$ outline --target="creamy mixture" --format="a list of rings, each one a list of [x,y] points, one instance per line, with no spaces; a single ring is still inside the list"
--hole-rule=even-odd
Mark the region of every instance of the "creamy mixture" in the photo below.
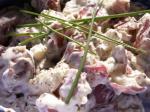
[[[118,40],[118,41],[127,43],[139,49],[142,49],[147,53],[135,52],[128,48],[122,45],[117,45],[111,42],[109,42],[97,37],[96,33],[92,35],[89,47],[90,47],[89,51],[93,51],[95,53],[88,52],[87,58],[76,89],[69,104],[65,104],[65,100],[69,92],[79,67],[84,52],[84,48],[74,42],[67,39],[63,36],[55,32],[51,32],[42,39],[36,39],[25,45],[15,45],[24,40],[32,37],[34,35],[14,37],[8,47],[0,46],[0,106],[0,112],[145,112],[142,102],[142,100],[138,95],[148,94],[150,83],[150,15],[148,13],[139,18],[131,17],[126,17],[117,19],[97,20],[94,24],[93,29],[97,32],[111,38]],[[40,5],[51,8],[52,9],[44,10],[41,13],[54,16],[68,21],[71,20],[81,19],[85,18],[92,17],[92,12],[99,0],[72,0],[67,2],[63,10],[60,7],[59,0],[39,0],[37,4],[36,0],[32,0],[32,4],[40,10]],[[97,16],[106,16],[111,14],[122,13],[130,11],[130,0],[104,0],[97,10]],[[61,29],[60,32],[85,45],[87,36],[85,33],[73,28],[67,28],[63,24],[56,20],[48,19],[38,15],[37,19],[48,24],[48,26],[56,30]],[[37,27],[25,27],[16,29],[16,33],[38,33],[49,32],[48,28],[44,26]],[[90,23],[86,23],[83,27],[90,28]],[[150,95],[146,98],[150,99]]]

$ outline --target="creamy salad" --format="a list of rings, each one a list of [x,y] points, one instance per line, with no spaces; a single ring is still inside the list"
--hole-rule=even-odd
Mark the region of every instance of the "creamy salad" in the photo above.
[[[67,27],[56,19],[50,19],[46,18],[41,15],[35,18],[38,21],[44,22],[47,26],[28,27],[16,28],[16,34],[27,33],[48,33],[40,38],[34,39],[34,35],[26,35],[14,36],[8,46],[0,45],[0,112],[149,112],[144,109],[143,99],[147,99],[150,100],[150,24],[150,14],[148,13],[137,17],[125,17],[114,19],[98,20],[94,22],[93,28],[95,32],[116,40],[122,42],[126,43],[138,49],[142,49],[144,53],[140,52],[136,52],[128,48],[121,44],[116,44],[110,41],[106,41],[100,38],[98,38],[96,33],[93,34],[89,45],[89,51],[86,58],[86,61],[77,86],[68,105],[65,101],[70,90],[79,68],[81,60],[84,54],[84,48],[75,42],[65,38],[63,35],[49,31],[48,27],[49,27],[54,29],[69,37],[85,46],[87,38],[87,34],[79,30],[72,27]],[[92,17],[92,13],[96,6],[99,0],[71,0],[67,2],[63,8],[61,8],[59,0],[32,0],[33,6],[42,11],[41,14],[45,14],[66,20],[67,21],[82,19]],[[130,0],[103,0],[97,10],[96,16],[105,16],[113,14],[123,13],[131,11]],[[33,40],[23,45],[18,44],[27,39]],[[90,21],[83,25],[83,26],[89,29],[90,25]],[[50,8],[44,11],[42,7]]]

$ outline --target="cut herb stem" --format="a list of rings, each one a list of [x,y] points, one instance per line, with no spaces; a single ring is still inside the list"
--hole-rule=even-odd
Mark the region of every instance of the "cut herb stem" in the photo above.
[[[81,60],[81,62],[77,73],[75,78],[73,82],[70,90],[67,97],[66,98],[65,103],[68,104],[69,103],[71,98],[72,98],[74,92],[77,86],[82,72],[84,65],[85,64],[87,55],[89,48],[90,39],[92,35],[92,31],[95,17],[96,16],[96,12],[97,6],[96,6],[94,11],[93,12],[92,20],[91,23],[89,32],[86,44],[84,51],[84,54]]]
[[[43,34],[41,33],[18,33],[12,32],[7,35],[8,36],[16,36],[14,37],[25,36],[36,35]]]
[[[95,17],[95,21],[98,20],[103,20],[117,18],[130,16],[134,16],[141,15],[146,13],[150,13],[150,10],[143,10],[141,11],[132,12],[126,13],[116,14],[105,16],[99,16]],[[86,18],[82,19],[73,20],[70,22],[86,22],[91,21],[92,18]]]
[[[44,33],[33,37],[31,37],[19,43],[19,45],[25,45],[29,43],[30,42],[31,42],[36,39],[40,39],[43,38],[43,37],[48,35],[50,33]]]
[[[17,25],[18,28],[23,27],[35,27],[42,26],[42,24],[40,23],[29,23],[31,24],[27,24]],[[47,22],[49,23],[44,23],[48,25],[52,23],[53,22]]]

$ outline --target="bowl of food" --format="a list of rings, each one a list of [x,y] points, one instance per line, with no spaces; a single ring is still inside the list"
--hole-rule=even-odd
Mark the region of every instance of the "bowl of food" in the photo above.
[[[20,4],[17,0],[17,7],[5,1],[2,3],[3,7],[0,11],[0,92],[0,111],[5,112],[87,112],[149,112],[150,100],[150,69],[149,71],[150,63],[150,15],[149,2],[131,0],[49,0],[33,0]]]

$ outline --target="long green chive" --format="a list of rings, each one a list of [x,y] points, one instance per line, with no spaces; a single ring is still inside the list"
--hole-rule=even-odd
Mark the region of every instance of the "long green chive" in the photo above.
[[[20,33],[12,32],[7,35],[8,36],[16,36],[14,37],[25,36],[36,35],[43,34],[41,33]]]
[[[48,35],[50,33],[45,33],[32,37],[29,38],[24,40],[25,41],[20,42],[19,45],[25,45],[29,43],[30,42],[31,42],[36,39],[40,39],[43,38],[43,37]]]
[[[92,18],[89,32],[86,44],[84,51],[84,54],[81,60],[81,62],[77,73],[72,85],[67,97],[65,101],[65,102],[67,105],[70,101],[71,97],[72,97],[75,90],[78,84],[80,77],[81,74],[85,63],[86,61],[86,59],[89,48],[90,39],[92,35],[92,31],[95,17],[96,16],[96,12],[97,6],[96,6],[93,12],[93,14]]]
[[[102,16],[98,17],[100,16],[95,17],[95,20],[103,20],[117,18],[131,16],[136,16],[141,15],[146,13],[150,13],[150,10],[141,10],[143,11],[130,12],[126,13],[116,14],[106,16]],[[21,10],[21,12],[27,13],[33,15],[40,16],[40,15],[44,17],[48,17],[49,16],[50,18],[50,15],[44,14],[42,13],[40,14],[33,12],[25,10]],[[91,21],[92,18],[90,17],[88,18],[80,19],[76,20],[72,20],[68,22],[84,22]],[[62,19],[52,16],[51,17],[56,19],[59,20],[57,19],[61,20],[62,20]]]
[[[42,26],[42,24],[40,23],[29,23],[31,24],[27,24],[17,25],[17,28],[24,27],[35,27]],[[44,23],[48,25],[52,23],[53,22],[47,22],[49,23]]]
[[[95,20],[103,20],[117,18],[130,16],[134,16],[141,15],[146,13],[150,13],[150,10],[141,10],[143,11],[130,12],[126,13],[116,14],[105,16],[95,17]],[[91,21],[92,18],[86,18],[82,19],[72,20],[72,22],[86,22]]]

